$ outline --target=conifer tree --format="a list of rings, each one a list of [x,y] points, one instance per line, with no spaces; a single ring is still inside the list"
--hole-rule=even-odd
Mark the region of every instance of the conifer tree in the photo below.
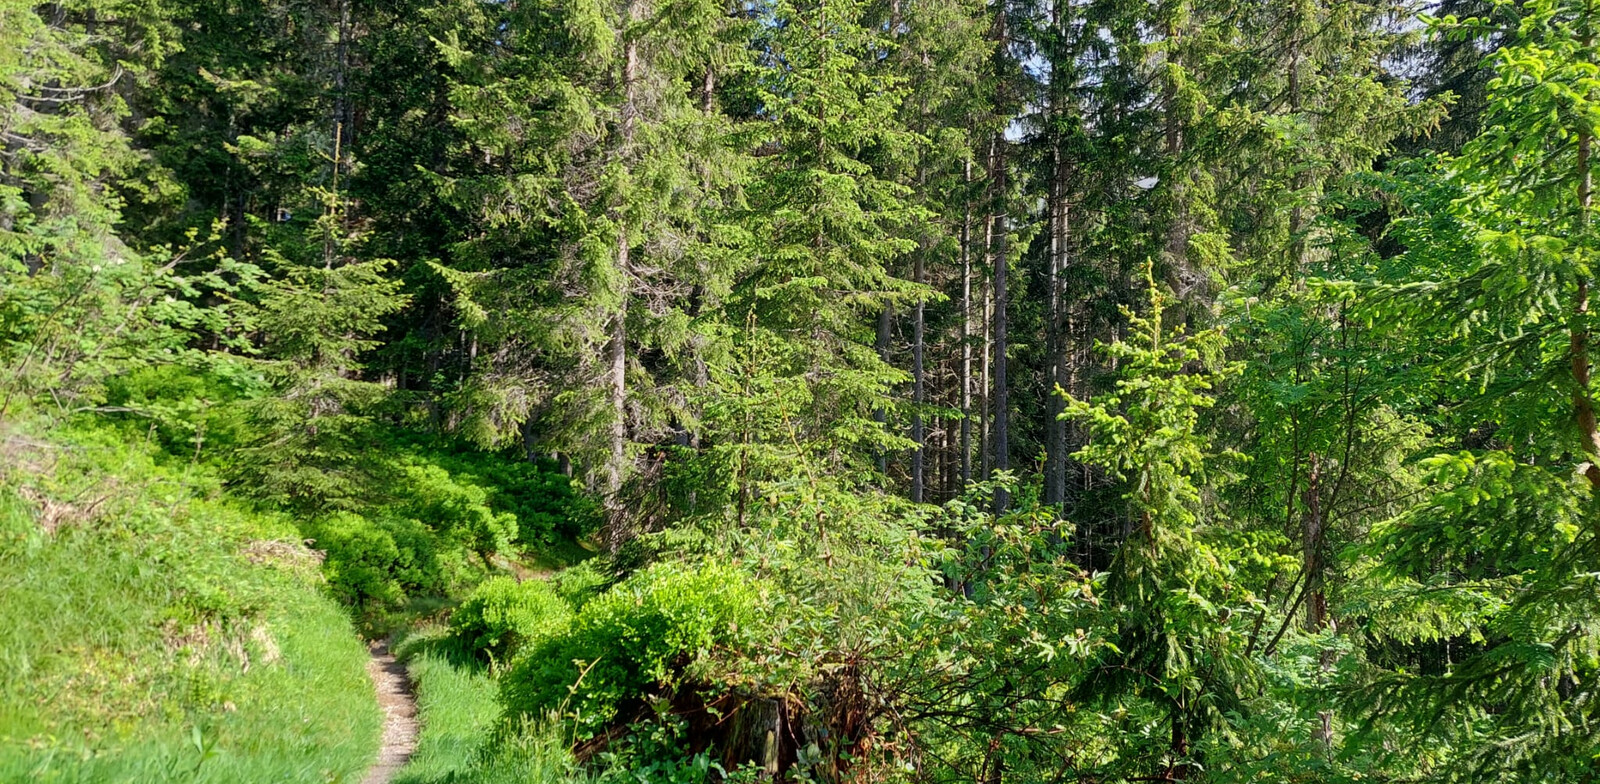
[[[364,231],[349,218],[349,204],[337,190],[340,172],[349,164],[335,129],[329,159],[329,188],[313,188],[310,196],[322,202],[322,213],[303,235],[282,235],[277,245],[265,248],[264,256],[274,277],[262,284],[254,321],[274,394],[250,402],[251,435],[236,453],[231,472],[246,492],[312,516],[353,504],[367,480],[364,441],[370,439],[375,412],[387,394],[383,385],[361,378],[362,355],[378,346],[385,319],[407,305],[398,281],[385,277],[392,260],[363,258]]]
[[[444,44],[447,61],[460,73],[453,88],[454,121],[466,137],[471,165],[447,184],[448,198],[484,228],[456,247],[454,262],[435,269],[453,289],[458,320],[474,348],[466,360],[476,366],[454,402],[468,434],[490,444],[518,433],[518,424],[534,416],[544,444],[573,456],[610,503],[610,542],[620,544],[628,509],[622,494],[641,444],[658,442],[674,426],[694,423],[686,392],[709,334],[696,315],[727,286],[714,215],[739,169],[738,156],[725,142],[726,125],[713,97],[685,89],[730,62],[730,50],[721,37],[728,20],[720,3],[650,4],[640,1],[614,11],[601,3],[550,8],[536,4],[473,9],[476,41],[459,35]]]
[[[56,405],[93,408],[109,377],[148,362],[202,361],[190,330],[221,326],[233,318],[222,308],[206,308],[194,301],[206,294],[228,291],[254,274],[247,266],[224,263],[197,273],[176,267],[216,261],[198,231],[167,247],[146,247],[126,235],[124,193],[159,189],[160,180],[141,175],[141,154],[128,135],[128,95],[148,86],[151,74],[171,52],[171,31],[163,8],[112,2],[52,4],[0,2],[0,418],[36,395],[48,395]]]
[[[1438,451],[1422,461],[1428,493],[1376,532],[1374,552],[1388,597],[1388,639],[1413,645],[1430,636],[1454,639],[1455,652],[1444,666],[1419,672],[1395,668],[1353,695],[1375,731],[1389,725],[1448,742],[1453,749],[1434,776],[1443,780],[1578,780],[1594,771],[1600,728],[1594,712],[1600,618],[1591,576],[1600,565],[1594,524],[1597,481],[1589,294],[1595,254],[1591,162],[1600,95],[1595,39],[1600,8],[1588,0],[1540,0],[1523,4],[1515,39],[1494,54],[1484,132],[1415,187],[1400,189],[1411,212],[1395,227],[1407,250],[1375,285],[1368,318],[1405,331],[1439,398],[1455,401],[1442,424],[1457,434],[1459,448]],[[1452,35],[1493,31],[1489,19],[1446,19],[1439,23]]]
[[[1119,480],[1134,523],[1107,574],[1103,596],[1113,644],[1096,653],[1074,695],[1101,708],[1117,750],[1107,757],[1108,775],[1175,781],[1190,779],[1206,768],[1205,748],[1240,715],[1257,677],[1244,652],[1244,635],[1230,623],[1234,609],[1249,597],[1233,585],[1232,570],[1212,543],[1199,488],[1216,456],[1199,428],[1201,412],[1211,406],[1214,386],[1238,367],[1219,363],[1224,342],[1216,329],[1193,334],[1163,328],[1162,313],[1169,301],[1147,271],[1148,314],[1128,313],[1131,340],[1109,345],[1108,352],[1121,361],[1115,390],[1088,403],[1069,397],[1064,415],[1083,420],[1092,439],[1075,457],[1108,470]]]
[[[794,394],[789,433],[723,422],[722,439],[744,441],[778,438],[816,445],[830,470],[852,473],[863,454],[906,447],[906,440],[890,435],[873,414],[888,403],[887,392],[906,377],[875,352],[873,322],[885,308],[907,305],[923,297],[924,289],[893,275],[890,269],[917,246],[904,229],[929,215],[893,175],[907,171],[924,139],[901,125],[898,109],[905,95],[903,75],[865,65],[893,46],[881,29],[868,25],[867,4],[856,0],[780,0],[765,8],[772,28],[759,84],[769,150],[749,189],[752,264],[741,275],[725,307],[729,326],[737,334],[738,354],[762,356],[759,372]],[[719,390],[723,395],[741,395],[738,387]]]

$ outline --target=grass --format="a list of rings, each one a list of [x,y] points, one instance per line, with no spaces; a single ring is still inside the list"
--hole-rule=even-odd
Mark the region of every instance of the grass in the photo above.
[[[322,591],[319,565],[288,520],[229,502],[214,476],[201,467],[163,464],[153,448],[104,429],[77,427],[41,439],[0,432],[0,658],[0,782],[357,782],[374,756],[381,719],[365,672],[366,652],[344,611]]]
[[[421,729],[417,750],[394,784],[428,784],[451,781],[451,776],[471,767],[499,716],[495,682],[487,668],[473,661],[452,645],[443,628],[436,627],[409,637],[396,646],[396,653],[404,660],[416,690]]]
[[[496,683],[488,668],[459,650],[446,635],[446,630],[438,626],[426,628],[397,645],[396,652],[407,661],[408,671],[416,687],[422,729],[416,754],[395,780],[395,784],[581,784],[585,779],[557,731],[533,726],[519,733],[495,733],[500,714]]]

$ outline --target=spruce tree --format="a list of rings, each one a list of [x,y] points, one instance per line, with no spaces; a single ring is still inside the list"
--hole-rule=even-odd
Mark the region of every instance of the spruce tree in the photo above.
[[[1109,345],[1108,352],[1121,361],[1115,390],[1088,403],[1069,397],[1064,415],[1084,421],[1092,441],[1074,457],[1109,470],[1119,481],[1133,523],[1105,578],[1103,597],[1112,644],[1096,653],[1073,695],[1101,709],[1115,751],[1105,756],[1105,775],[1174,781],[1194,778],[1209,766],[1206,755],[1246,709],[1246,696],[1258,686],[1257,674],[1246,657],[1244,631],[1230,620],[1250,596],[1233,584],[1233,570],[1217,546],[1200,490],[1218,459],[1200,428],[1200,414],[1212,405],[1215,385],[1238,368],[1221,362],[1222,334],[1215,330],[1191,334],[1163,327],[1163,312],[1170,301],[1147,276],[1148,310],[1143,314],[1129,313],[1130,340]]]
[[[1457,433],[1459,448],[1435,451],[1422,462],[1428,490],[1417,503],[1376,531],[1374,552],[1391,598],[1388,639],[1415,645],[1432,636],[1456,641],[1450,659],[1436,669],[1389,671],[1352,696],[1376,732],[1389,725],[1449,743],[1453,750],[1430,775],[1441,780],[1578,780],[1594,772],[1600,739],[1595,696],[1600,618],[1592,576],[1600,565],[1595,528],[1597,472],[1589,290],[1595,255],[1591,162],[1600,94],[1594,39],[1600,8],[1588,0],[1540,0],[1523,4],[1515,39],[1493,55],[1484,133],[1414,186],[1401,189],[1409,212],[1395,227],[1407,250],[1383,271],[1368,304],[1371,319],[1415,340],[1413,351],[1439,399],[1452,401],[1441,423]],[[1446,19],[1439,23],[1449,35],[1493,31],[1489,19]]]
[[[867,4],[854,0],[778,1],[765,8],[771,28],[760,86],[768,150],[749,188],[750,260],[724,307],[736,343],[735,356],[759,356],[757,368],[723,367],[721,395],[739,397],[750,373],[772,376],[772,384],[793,396],[786,433],[735,421],[720,422],[718,433],[724,443],[784,439],[817,450],[828,469],[849,475],[862,469],[857,460],[865,454],[905,447],[905,441],[888,433],[873,413],[888,404],[888,391],[906,377],[875,352],[873,322],[887,308],[904,306],[922,298],[925,290],[891,273],[916,246],[904,229],[928,216],[912,199],[910,188],[895,179],[926,140],[902,126],[898,110],[905,93],[903,76],[867,65],[894,45],[881,30],[867,24]],[[748,476],[769,477],[786,472],[781,465],[764,465]]]
[[[723,36],[730,21],[718,3],[660,4],[637,2],[616,10],[598,3],[551,8],[536,4],[471,9],[471,25],[442,44],[454,71],[452,119],[466,140],[459,172],[445,172],[447,201],[468,213],[479,228],[455,247],[452,261],[434,267],[453,292],[456,321],[472,348],[465,360],[472,368],[451,403],[467,434],[488,444],[512,437],[529,418],[546,446],[573,456],[610,505],[609,542],[621,544],[629,510],[623,494],[641,448],[697,421],[687,399],[711,334],[698,316],[725,288],[725,235],[714,219],[741,168],[707,77],[737,58]]]

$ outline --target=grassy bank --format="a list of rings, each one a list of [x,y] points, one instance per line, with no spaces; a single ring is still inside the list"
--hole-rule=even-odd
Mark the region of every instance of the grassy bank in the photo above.
[[[488,668],[457,648],[442,627],[426,627],[397,646],[397,653],[406,660],[416,690],[423,731],[415,754],[394,784],[576,784],[584,779],[557,732],[533,729],[497,743],[491,742],[501,709],[496,697],[497,685]]]
[[[422,728],[417,749],[410,762],[397,779],[395,784],[429,784],[451,781],[451,777],[472,768],[478,753],[499,714],[495,682],[488,670],[460,653],[445,635],[443,629],[435,628],[412,635],[396,647],[396,652],[406,663],[415,688]]]
[[[0,440],[0,629],[0,780],[60,782],[186,781],[205,782],[357,782],[376,749],[380,718],[365,671],[366,652],[344,611],[323,591],[320,563],[288,518],[256,511],[226,498],[215,475],[202,466],[158,460],[156,448],[105,428],[77,427],[37,432],[13,425]]]

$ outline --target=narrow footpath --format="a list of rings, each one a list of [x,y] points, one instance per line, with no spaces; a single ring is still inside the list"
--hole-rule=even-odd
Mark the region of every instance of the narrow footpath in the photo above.
[[[384,717],[380,748],[375,762],[363,780],[363,784],[388,784],[416,750],[419,730],[415,700],[405,666],[396,660],[385,641],[375,641],[369,645],[371,656],[368,667]]]

